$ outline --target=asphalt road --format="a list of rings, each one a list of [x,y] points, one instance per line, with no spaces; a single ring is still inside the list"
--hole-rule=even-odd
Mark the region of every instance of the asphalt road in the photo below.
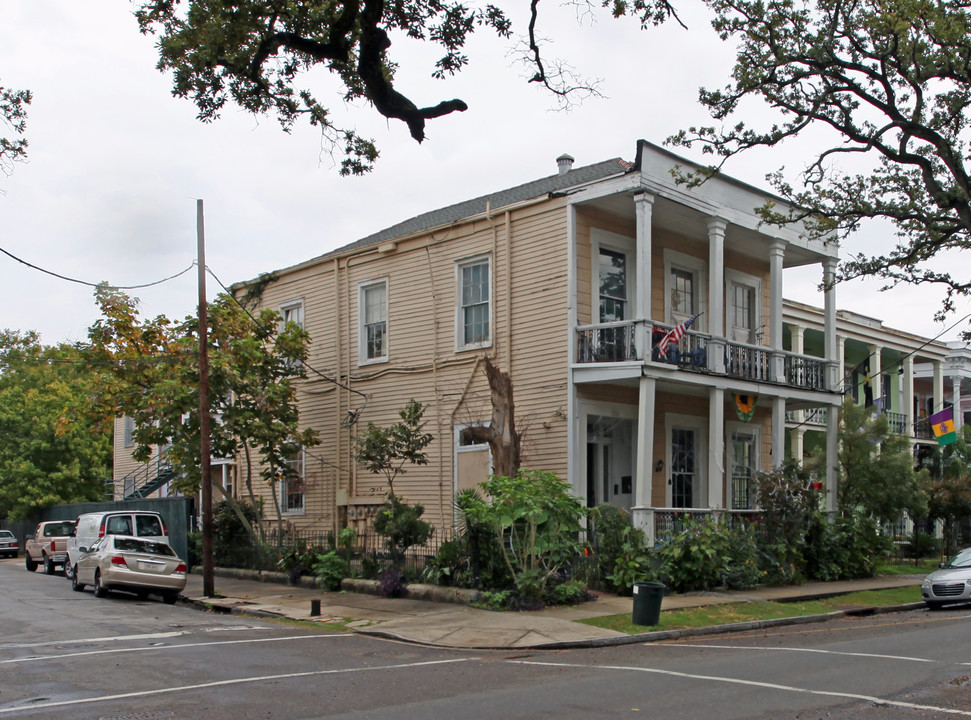
[[[72,720],[388,718],[396,720],[530,718],[778,719],[841,718],[852,720],[971,717],[971,608],[930,613],[924,610],[778,628],[772,631],[693,638],[689,641],[553,652],[447,651],[228,615],[216,615],[119,594],[100,601],[90,592],[74,593],[65,577],[26,572],[21,561],[2,560],[0,570],[0,718],[68,718]]]

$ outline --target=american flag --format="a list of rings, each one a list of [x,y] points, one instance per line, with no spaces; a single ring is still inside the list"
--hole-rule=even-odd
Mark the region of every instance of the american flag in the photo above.
[[[668,344],[672,342],[677,343],[686,333],[690,326],[701,313],[699,313],[689,318],[666,333],[658,342],[656,347],[659,354],[663,357],[666,353]]]

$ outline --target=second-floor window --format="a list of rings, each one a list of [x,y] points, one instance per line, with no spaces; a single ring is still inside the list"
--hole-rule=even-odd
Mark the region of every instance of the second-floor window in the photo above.
[[[599,254],[599,264],[600,322],[607,322],[622,321],[626,319],[627,283],[626,254],[600,247]]]
[[[463,348],[485,346],[491,341],[490,265],[488,258],[481,258],[460,264],[458,268],[459,294],[459,312],[458,345]]]
[[[134,419],[129,416],[124,416],[123,421],[123,443],[124,447],[132,447],[134,444],[134,432],[135,426]]]
[[[387,317],[387,283],[382,281],[361,286],[359,298],[360,332],[360,357],[363,362],[385,360],[388,354],[387,339],[388,328]]]
[[[304,310],[302,301],[296,300],[283,304],[280,309],[281,321],[281,330],[285,327],[287,323],[292,322],[302,328],[304,327]],[[287,367],[299,367],[300,361],[293,358],[287,358]]]
[[[695,273],[686,269],[675,267],[671,269],[670,283],[672,322],[679,323],[698,313],[698,304]]]

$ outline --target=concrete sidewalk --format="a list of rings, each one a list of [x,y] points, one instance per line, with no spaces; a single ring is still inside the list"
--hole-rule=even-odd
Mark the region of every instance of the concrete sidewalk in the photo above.
[[[673,638],[702,632],[698,630],[645,632],[639,635],[629,635],[576,622],[581,619],[632,612],[633,598],[602,594],[595,600],[571,607],[556,607],[530,612],[496,612],[449,602],[386,597],[356,592],[335,592],[226,575],[217,570],[214,598],[204,597],[202,575],[192,574],[182,595],[184,601],[219,612],[282,618],[320,623],[339,623],[355,632],[430,646],[472,649],[553,648],[613,645]],[[908,575],[743,591],[694,593],[664,596],[661,611],[749,600],[792,600],[833,596],[861,590],[875,590],[919,585],[924,575]],[[745,627],[720,626],[703,632],[746,629],[781,624],[782,620],[738,624]],[[809,622],[827,619],[831,615],[789,619],[785,622]],[[312,614],[319,602],[319,615]]]

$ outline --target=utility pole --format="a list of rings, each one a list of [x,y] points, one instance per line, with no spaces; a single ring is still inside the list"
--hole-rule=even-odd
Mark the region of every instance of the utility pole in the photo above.
[[[199,301],[198,308],[199,342],[199,410],[201,482],[202,502],[202,544],[204,595],[209,598],[215,596],[213,553],[213,522],[210,435],[209,379],[208,356],[208,331],[206,287],[205,240],[204,228],[203,199],[197,199],[198,282]]]

